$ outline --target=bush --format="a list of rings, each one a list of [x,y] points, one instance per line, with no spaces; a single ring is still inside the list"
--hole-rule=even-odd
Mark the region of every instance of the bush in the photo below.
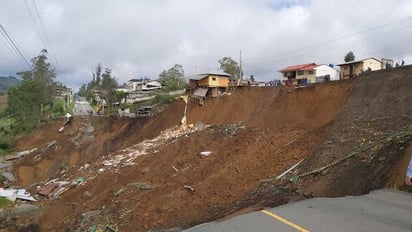
[[[6,150],[8,149],[10,144],[11,144],[12,140],[12,137],[8,135],[4,135],[4,134],[0,136],[0,150]],[[0,152],[1,154],[1,151]]]
[[[166,104],[172,103],[175,99],[175,96],[166,94],[157,94],[154,99],[154,103],[159,104],[161,105]]]
[[[3,197],[0,197],[0,207],[3,208],[4,208],[13,204],[13,202]]]
[[[64,107],[65,101],[63,100],[56,100],[53,105],[53,111],[54,115],[59,116],[63,116],[65,113]]]

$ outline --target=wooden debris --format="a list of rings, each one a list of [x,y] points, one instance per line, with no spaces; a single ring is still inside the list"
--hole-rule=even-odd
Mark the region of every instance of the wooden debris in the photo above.
[[[193,192],[195,192],[195,189],[193,187],[186,185],[183,186],[183,187]]]

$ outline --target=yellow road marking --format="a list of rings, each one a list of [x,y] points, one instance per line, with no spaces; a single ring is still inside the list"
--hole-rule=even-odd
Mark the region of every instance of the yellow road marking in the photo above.
[[[296,229],[297,231],[302,232],[309,232],[309,231],[301,227],[275,214],[266,210],[261,210],[261,212],[280,221]]]

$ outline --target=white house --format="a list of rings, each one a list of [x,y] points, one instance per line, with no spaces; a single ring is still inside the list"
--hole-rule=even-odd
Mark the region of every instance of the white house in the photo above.
[[[137,79],[133,79],[129,80],[127,84],[128,92],[141,91],[148,91],[156,89],[161,89],[162,87],[161,83],[155,80],[151,80],[148,78],[141,78]]]
[[[157,81],[146,81],[148,82],[144,82],[142,86],[142,90],[144,91],[148,91],[157,89],[161,89],[162,87],[161,83]]]
[[[339,80],[339,72],[334,68],[327,65],[321,64],[323,65],[318,65],[315,63],[308,63],[306,64],[302,64],[290,66],[284,68],[278,71],[282,73],[281,81],[283,85],[296,85],[322,82],[335,80]]]
[[[323,65],[318,65],[318,66],[313,69],[315,69],[316,77],[316,82],[320,82],[329,80],[330,81],[334,81],[339,80],[339,71],[329,65],[321,64]]]

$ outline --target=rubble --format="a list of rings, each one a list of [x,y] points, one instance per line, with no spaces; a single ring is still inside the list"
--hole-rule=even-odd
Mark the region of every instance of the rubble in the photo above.
[[[17,199],[28,201],[36,201],[36,199],[31,196],[29,192],[28,192],[24,189],[13,189],[15,188],[6,189],[0,188],[0,197],[4,197],[13,202]]]
[[[195,189],[193,187],[186,185],[183,186],[183,187],[193,192],[195,192]]]
[[[40,210],[40,207],[35,205],[29,204],[19,204],[21,205],[17,205],[11,212],[12,215],[18,216],[24,214],[31,213]]]
[[[22,151],[20,152],[15,153],[17,154],[11,155],[5,155],[4,158],[5,161],[9,161],[19,159],[26,155],[28,155],[37,150],[37,148],[32,148],[34,149]]]
[[[10,182],[15,182],[16,180],[16,179],[13,173],[9,172],[2,172],[1,175]]]
[[[151,190],[155,188],[156,187],[147,183],[138,182],[136,183],[129,183],[128,186],[133,186],[141,190]]]
[[[83,178],[82,177],[74,181],[70,182],[66,181],[60,181],[56,179],[54,179],[48,182],[42,187],[38,186],[40,187],[37,193],[42,196],[47,197],[57,197],[63,193],[64,192],[74,187],[83,182]]]
[[[213,153],[210,151],[205,151],[201,152],[198,154],[202,157],[207,157],[211,155]]]

